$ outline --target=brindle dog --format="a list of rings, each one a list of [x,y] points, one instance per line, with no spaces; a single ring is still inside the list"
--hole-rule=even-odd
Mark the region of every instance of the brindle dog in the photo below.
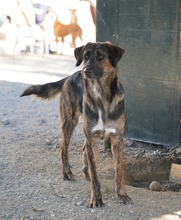
[[[124,147],[123,138],[125,126],[124,90],[120,82],[120,77],[117,65],[124,52],[123,49],[108,42],[99,42],[97,43],[90,43],[75,49],[74,55],[77,61],[76,66],[78,66],[83,62],[82,70],[74,73],[74,74],[57,82],[44,84],[45,85],[34,85],[27,88],[21,96],[25,96],[33,94],[43,99],[49,99],[54,97],[61,92],[60,112],[61,116],[62,134],[62,138],[60,148],[60,153],[62,161],[62,170],[64,180],[73,180],[74,178],[70,166],[68,156],[68,145],[74,129],[78,122],[79,116],[83,115],[83,127],[86,139],[83,148],[83,171],[86,178],[91,180],[91,197],[89,207],[101,207],[104,205],[102,199],[100,183],[98,177],[96,160],[97,156],[97,146],[99,143],[100,139],[109,139],[111,142],[111,147],[115,163],[115,188],[117,196],[125,203],[130,201],[124,185],[124,169],[123,165],[124,153]]]

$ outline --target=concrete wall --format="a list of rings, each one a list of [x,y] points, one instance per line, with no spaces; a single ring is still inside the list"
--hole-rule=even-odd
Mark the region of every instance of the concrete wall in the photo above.
[[[99,0],[97,3],[97,41],[110,41],[125,49],[125,54],[120,63],[121,75],[126,97],[126,116],[127,120],[126,133],[127,137],[142,141],[173,146],[181,144],[181,60],[180,56],[181,50],[181,0]]]

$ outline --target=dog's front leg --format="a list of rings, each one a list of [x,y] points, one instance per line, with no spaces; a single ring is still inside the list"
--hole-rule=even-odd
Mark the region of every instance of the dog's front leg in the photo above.
[[[89,168],[89,172],[91,183],[91,198],[90,202],[88,206],[91,208],[96,207],[103,207],[104,205],[102,199],[101,188],[100,183],[98,179],[97,171],[96,162],[97,155],[95,155],[95,152],[97,152],[96,146],[97,147],[93,141],[89,141],[91,142],[87,142],[86,146],[87,152],[88,164]]]
[[[115,190],[117,195],[119,199],[123,201],[124,204],[126,204],[130,202],[131,200],[127,194],[127,192],[125,188],[124,179],[124,145],[123,138],[120,138],[122,139],[115,142],[117,143],[113,143],[112,148],[114,158],[115,162],[115,183],[116,185]]]

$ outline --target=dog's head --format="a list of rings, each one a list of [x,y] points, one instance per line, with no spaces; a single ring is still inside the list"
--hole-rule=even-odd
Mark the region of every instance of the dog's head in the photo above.
[[[76,66],[79,66],[83,61],[83,66],[82,71],[83,77],[89,79],[97,79],[102,78],[103,74],[110,73],[113,68],[117,67],[117,65],[121,58],[125,50],[121,48],[108,42],[99,42],[97,43],[87,43],[86,45],[76,48],[74,52],[75,57],[77,61]]]

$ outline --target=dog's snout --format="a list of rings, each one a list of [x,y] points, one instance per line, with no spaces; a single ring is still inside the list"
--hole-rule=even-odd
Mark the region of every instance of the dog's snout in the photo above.
[[[93,71],[92,69],[88,67],[89,68],[85,68],[84,71],[84,77],[90,79],[94,76]]]
[[[89,68],[85,68],[84,71],[85,74],[88,75],[92,74],[92,70]]]

